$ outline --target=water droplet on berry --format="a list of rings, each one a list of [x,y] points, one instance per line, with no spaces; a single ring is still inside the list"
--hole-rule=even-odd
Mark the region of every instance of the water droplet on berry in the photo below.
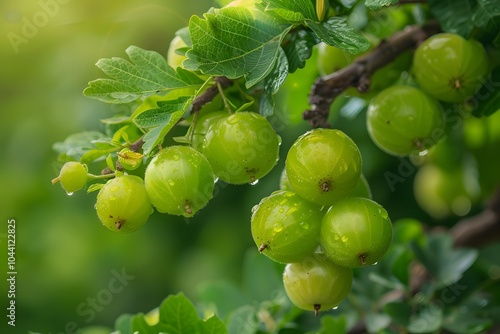
[[[334,234],[334,240],[338,241],[339,239],[340,241],[340,236],[336,234],[335,236]]]
[[[218,176],[217,178],[216,176],[214,179],[214,184],[218,182],[219,180]]]
[[[296,207],[292,207],[286,212],[286,216],[288,216],[295,212],[296,210],[297,212],[297,208]]]
[[[175,184],[176,183],[172,180],[168,180],[168,184],[171,186],[174,186]]]
[[[281,145],[282,144],[282,140],[281,136],[278,135],[277,137],[278,139],[278,145]]]
[[[284,213],[284,208],[282,207],[281,206],[278,210],[279,213]]]
[[[305,222],[301,222],[300,225],[302,228],[306,230],[309,229],[310,226],[309,223]]]
[[[333,306],[332,310],[337,310],[338,308],[338,306],[334,307]]]
[[[428,150],[424,150],[419,152],[419,156],[426,156],[428,154]]]
[[[389,218],[388,217],[388,215],[387,211],[383,210],[384,209],[379,209],[379,213],[381,216],[382,217],[385,219]]]
[[[348,241],[348,237],[346,236],[342,236],[341,239],[342,242],[346,243]]]
[[[256,213],[254,212],[257,211],[257,210],[259,206],[260,205],[254,205],[251,210],[252,213]]]
[[[71,196],[75,193],[73,192],[68,192],[66,194],[69,196]]]
[[[286,199],[281,200],[279,204],[280,205],[282,206],[286,204],[288,200],[289,199],[284,198]]]
[[[373,262],[373,265],[377,265],[378,263],[379,262],[375,262],[374,264]]]
[[[274,227],[274,231],[277,232],[281,232],[283,229],[283,224],[277,223],[279,224],[275,224]]]
[[[226,120],[227,123],[233,125],[238,123],[238,117],[233,117],[229,116]]]
[[[254,180],[251,182],[250,183],[251,186],[254,186],[258,184],[259,180],[257,179],[255,180]]]
[[[176,162],[177,161],[180,159],[179,155],[174,155],[173,158]]]

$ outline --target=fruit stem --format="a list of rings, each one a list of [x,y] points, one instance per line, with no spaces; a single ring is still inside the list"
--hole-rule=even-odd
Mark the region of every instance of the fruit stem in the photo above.
[[[259,248],[260,249],[258,249],[261,254],[268,246],[266,245],[268,244],[263,243]]]
[[[60,176],[57,177],[51,180],[51,183],[54,185],[60,181]]]
[[[227,98],[224,93],[224,90],[220,82],[216,81],[217,88],[222,99],[224,104],[225,109],[231,114],[232,112],[232,110],[228,102]]]
[[[121,220],[117,220],[119,221],[116,221],[115,225],[117,230],[120,230],[124,223],[125,222]]]
[[[89,173],[87,174],[87,178],[89,181],[103,179],[109,179],[114,177],[117,175],[114,173],[98,175],[93,174]]]
[[[315,317],[317,317],[319,313],[320,307],[321,309],[321,305],[319,304],[314,304],[314,311]]]

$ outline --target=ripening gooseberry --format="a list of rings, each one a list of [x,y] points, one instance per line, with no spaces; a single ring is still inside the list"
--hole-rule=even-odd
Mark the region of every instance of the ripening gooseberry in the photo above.
[[[285,268],[283,276],[283,280],[286,293],[294,305],[302,309],[307,310],[314,311],[317,317],[319,311],[325,311],[337,307],[348,294],[351,287],[353,274],[351,269],[339,266],[331,261],[322,253],[317,253],[312,256],[307,258],[301,262],[288,264]]]
[[[145,189],[143,180],[140,177],[131,175],[123,175],[110,180],[101,188],[98,194],[95,207],[99,218],[103,224],[109,229],[116,232],[126,233],[135,231],[145,224],[153,210],[152,206]]]
[[[303,198],[318,205],[330,205],[341,198],[348,195],[358,182],[360,178],[362,163],[361,155],[357,146],[346,134],[339,130],[333,129],[314,129],[299,137],[291,147],[286,157],[286,172],[290,183],[294,191]]]
[[[175,215],[182,215],[186,217],[191,217],[199,210],[204,207],[213,196],[214,184],[214,178],[211,166],[203,154],[188,146],[171,146],[164,149],[152,159],[145,172],[145,182],[146,190],[152,203],[159,212]]]

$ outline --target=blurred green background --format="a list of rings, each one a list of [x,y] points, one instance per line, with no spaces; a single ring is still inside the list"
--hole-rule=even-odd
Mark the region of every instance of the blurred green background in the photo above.
[[[8,219],[16,219],[16,270],[16,328],[7,327],[4,310],[0,324],[0,333],[25,333],[29,330],[45,333],[72,333],[74,329],[89,326],[112,326],[115,319],[122,313],[145,312],[154,308],[169,294],[181,291],[194,298],[199,287],[211,281],[240,282],[242,260],[247,249],[254,246],[249,227],[251,208],[262,198],[277,189],[286,151],[297,136],[307,129],[307,124],[291,126],[285,119],[274,123],[282,130],[286,126],[279,165],[255,187],[218,185],[216,196],[207,207],[189,221],[155,213],[145,227],[130,235],[114,234],[101,226],[93,208],[96,194],[77,193],[69,198],[59,186],[50,183],[60,168],[52,145],[73,133],[100,128],[99,119],[110,117],[121,106],[111,106],[83,97],[82,92],[88,81],[104,76],[93,64],[102,57],[125,57],[124,51],[130,44],[153,50],[166,56],[168,45],[176,30],[187,25],[189,16],[205,12],[213,3],[207,0],[135,0],[109,1],[5,0],[1,2],[0,129],[1,239],[0,299],[3,311],[8,304],[5,291],[6,273],[6,236]],[[345,127],[360,146],[364,159],[364,172],[371,184],[375,200],[386,206],[394,220],[402,216],[426,217],[415,203],[412,194],[412,175],[392,195],[382,175],[387,168],[397,169],[401,160],[389,157],[374,147],[367,135],[363,117],[347,117],[336,125],[340,128]],[[120,284],[116,279],[117,273],[127,275]],[[34,19],[40,27],[27,27]]]

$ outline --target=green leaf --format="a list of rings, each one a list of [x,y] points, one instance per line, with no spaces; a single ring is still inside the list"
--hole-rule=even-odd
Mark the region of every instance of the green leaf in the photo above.
[[[144,111],[134,118],[134,123],[138,126],[149,130],[143,138],[144,143],[142,147],[145,155],[149,155],[154,147],[162,142],[165,136],[177,123],[183,116],[193,101],[194,96],[182,96],[176,99],[157,102],[158,108]]]
[[[428,237],[427,241],[423,246],[412,242],[412,248],[417,259],[424,265],[431,275],[435,277],[438,281],[437,287],[443,287],[457,282],[462,277],[464,272],[474,263],[478,255],[478,251],[474,249],[453,249],[453,240],[451,236],[447,234],[435,234]]]
[[[200,320],[196,311],[196,310],[190,300],[185,297],[181,292],[180,294],[170,296],[165,299],[160,306],[160,323],[166,330],[170,334],[192,334],[198,332],[198,324]]]
[[[259,327],[259,322],[257,319],[257,315],[258,311],[256,307],[249,305],[245,305],[235,310],[229,317],[227,321],[227,327],[229,334],[255,334]]]
[[[398,0],[365,0],[365,6],[371,10],[378,10],[382,8],[382,7],[386,7],[394,5],[398,3],[400,1]]]
[[[428,333],[436,331],[441,327],[443,319],[443,312],[441,308],[436,305],[432,304],[425,304],[420,307],[415,314],[413,314],[410,318],[409,324],[407,328],[410,333]]]
[[[406,287],[410,286],[409,285],[409,281],[410,265],[414,257],[413,253],[405,246],[392,245],[392,253],[390,269],[392,274]]]
[[[405,288],[403,284],[402,284],[397,280],[393,277],[385,275],[375,272],[370,272],[368,278],[373,282],[377,284],[379,284],[388,288],[392,290],[401,290]]]
[[[470,334],[483,333],[492,327],[493,321],[490,319],[479,318],[472,314],[461,312],[455,312],[444,320],[443,328],[453,333],[460,334]]]
[[[328,334],[332,333],[341,334],[345,334],[346,332],[346,318],[343,316],[338,317],[334,317],[330,315],[325,315],[321,317],[321,330],[316,334]]]
[[[175,70],[167,64],[166,59],[157,52],[145,50],[135,46],[131,46],[125,50],[132,62],[117,57],[100,59],[96,64],[110,79],[99,79],[89,82],[89,86],[84,91],[84,95],[109,103],[125,103],[133,101],[141,97],[146,97],[157,93],[175,89],[204,84],[202,80],[194,74],[181,68]]]
[[[53,149],[62,157],[64,161],[71,160],[80,160],[83,155],[88,151],[96,148],[93,142],[100,140],[107,140],[104,134],[96,131],[87,131],[89,132],[84,132],[73,134],[69,136],[62,142],[58,142],[53,145]]]
[[[384,328],[388,327],[391,321],[391,319],[388,315],[380,313],[368,312],[365,319],[366,326],[369,333],[376,333],[383,329]]]
[[[400,326],[407,327],[409,323],[409,321],[411,314],[411,305],[406,302],[391,302],[384,305],[384,312],[391,317],[392,323]]]
[[[200,334],[227,334],[228,332],[225,325],[223,321],[221,321],[217,316],[213,316],[204,322],[201,322],[200,330]]]
[[[273,95],[277,93],[280,87],[284,82],[288,74],[288,62],[284,52],[280,47],[278,55],[278,58],[273,69],[269,75],[264,79],[264,89],[265,93],[261,96],[259,112],[265,117],[269,117],[274,113],[275,103]]]
[[[132,334],[132,321],[133,315],[127,314],[123,314],[116,319],[114,328],[115,330],[120,332],[120,334]]]
[[[347,25],[346,19],[343,17],[332,17],[322,23],[311,21],[306,21],[305,24],[313,30],[321,40],[329,45],[338,47],[351,53],[356,54],[367,50],[370,46],[369,41],[363,36],[357,33],[354,29]]]
[[[316,39],[311,32],[303,30],[299,30],[286,36],[285,40],[282,46],[287,58],[288,62],[289,72],[294,73],[298,69],[304,68],[307,60],[311,57],[313,52],[313,48],[317,43]]]
[[[497,88],[500,86],[500,67],[497,67],[491,74],[487,81],[484,84],[478,91],[473,98],[472,102],[476,107],[473,111],[473,115],[477,117],[488,116],[494,113],[500,109],[500,89]]]
[[[167,329],[167,327],[162,324],[157,324],[154,326],[150,326],[146,321],[143,313],[140,313],[136,315],[131,319],[132,329],[133,334],[137,333],[146,334],[154,334],[162,332],[162,331]]]
[[[292,24],[300,24],[306,19],[310,20],[317,21],[317,17],[315,9],[312,2],[309,0],[297,0],[293,1],[285,0],[263,0],[261,7],[265,7],[265,12],[287,23]]]
[[[439,21],[443,31],[459,34],[468,39],[474,26],[472,19],[472,8],[470,0],[428,0],[429,7],[432,13]]]
[[[205,74],[220,76],[225,76],[231,79],[235,79],[243,76],[246,80],[246,88],[251,87],[268,75],[273,68],[278,55],[281,42],[287,31],[274,20],[266,16],[266,20],[257,20],[248,9],[241,7],[230,7],[221,9],[215,9],[210,13],[205,13],[203,19],[197,16],[190,17],[189,29],[193,47],[186,54],[188,58],[183,63],[186,69],[199,70]]]
[[[494,20],[496,17],[500,16],[500,5],[498,0],[477,0],[477,5],[475,8],[474,13],[472,17],[472,20],[476,26],[481,27],[486,26],[489,22]]]
[[[213,282],[203,284],[198,290],[197,296],[197,300],[209,311],[215,312],[219,317],[224,318],[234,310],[244,305],[250,304],[250,300],[241,292],[240,288],[229,282],[225,281]]]

